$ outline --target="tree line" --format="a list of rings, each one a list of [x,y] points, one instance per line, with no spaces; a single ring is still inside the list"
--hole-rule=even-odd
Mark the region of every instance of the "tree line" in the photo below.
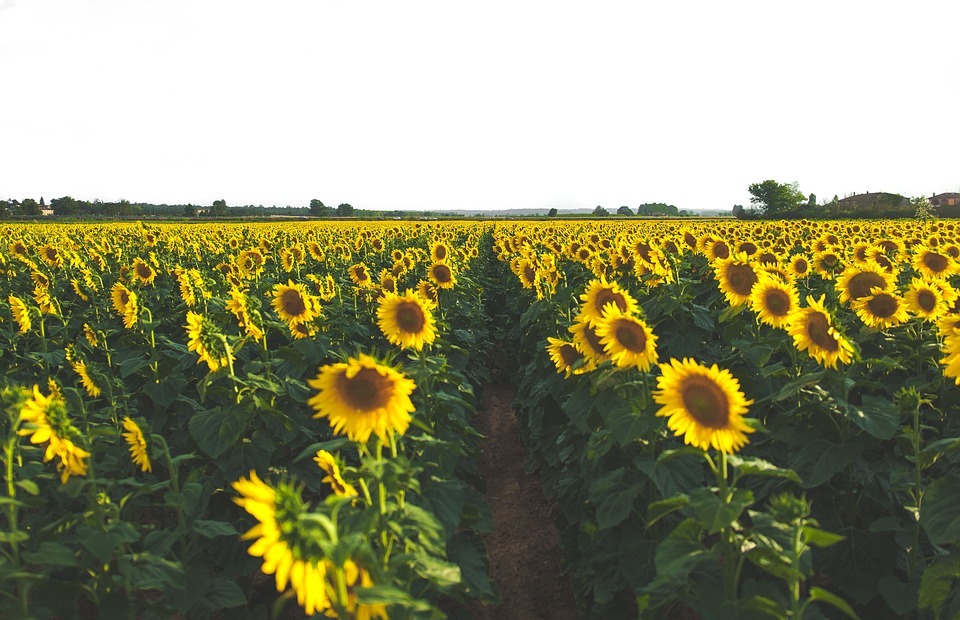
[[[916,217],[920,210],[930,208],[926,197],[908,198],[902,195],[888,192],[875,192],[852,196],[842,199],[835,195],[830,201],[818,202],[816,194],[806,195],[799,190],[798,183],[780,183],[774,180],[767,180],[751,184],[748,188],[751,206],[734,205],[732,212],[737,219],[802,219],[853,218],[893,218]],[[960,210],[941,207],[937,211],[937,215],[954,217],[960,214]]]

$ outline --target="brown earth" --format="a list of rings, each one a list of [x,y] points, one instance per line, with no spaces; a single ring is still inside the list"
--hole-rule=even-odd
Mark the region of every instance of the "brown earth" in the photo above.
[[[577,616],[568,578],[561,574],[562,556],[559,535],[551,518],[549,505],[542,494],[537,475],[524,473],[525,450],[521,442],[516,418],[512,405],[514,390],[508,384],[496,382],[485,388],[477,423],[478,430],[486,436],[479,470],[486,483],[486,497],[492,512],[494,531],[483,537],[489,554],[491,575],[501,596],[501,605],[475,606],[472,611],[477,620],[575,620]]]

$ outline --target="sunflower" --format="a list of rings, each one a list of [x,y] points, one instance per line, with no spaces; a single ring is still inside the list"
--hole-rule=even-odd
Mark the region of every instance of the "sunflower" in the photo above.
[[[534,288],[537,283],[539,275],[534,262],[528,259],[520,259],[518,263],[515,271],[523,287],[529,289]]]
[[[22,436],[29,435],[32,444],[48,443],[42,460],[47,463],[56,455],[61,461],[57,464],[62,484],[66,484],[71,475],[84,476],[88,473],[86,459],[90,457],[90,453],[76,445],[73,440],[80,436],[79,430],[74,427],[69,417],[64,401],[55,384],[51,383],[50,396],[44,396],[35,384],[32,397],[26,401],[20,412],[20,419],[23,425],[17,432]]]
[[[25,333],[32,328],[31,312],[23,300],[11,294],[8,298],[12,315],[18,325],[20,333]]]
[[[430,280],[437,288],[444,289],[452,289],[456,284],[456,279],[451,265],[445,262],[434,262],[428,269],[428,275]]]
[[[332,364],[320,368],[317,377],[308,381],[308,385],[320,391],[307,401],[316,411],[316,418],[328,418],[333,431],[338,434],[346,433],[350,440],[366,443],[372,432],[384,441],[391,432],[404,433],[409,425],[414,407],[409,397],[416,387],[414,381],[392,368],[382,365],[369,355],[361,354],[357,359],[351,358],[345,363]]]
[[[596,333],[605,351],[616,365],[622,368],[635,367],[645,372],[650,370],[651,364],[657,361],[657,354],[655,346],[657,338],[647,324],[637,317],[621,312],[615,302],[610,302],[604,312],[603,317],[596,325]]]
[[[129,447],[131,458],[134,464],[140,467],[141,471],[148,473],[152,471],[152,466],[148,452],[148,445],[144,434],[139,425],[130,417],[123,418],[123,427],[127,432],[121,433]]]
[[[298,602],[308,616],[327,610],[331,606],[326,591],[326,564],[324,560],[305,557],[300,549],[307,541],[296,540],[296,536],[301,530],[297,521],[300,514],[306,512],[306,507],[298,491],[288,483],[281,482],[276,489],[259,479],[255,471],[250,471],[250,479],[242,478],[232,484],[233,488],[241,495],[233,501],[243,508],[259,522],[241,537],[246,540],[256,539],[247,552],[252,556],[263,558],[261,572],[267,575],[274,575],[277,592],[283,592],[289,583],[297,596]]]
[[[586,358],[577,348],[574,343],[556,338],[547,337],[548,345],[546,349],[551,360],[554,364],[558,373],[563,373],[567,379],[571,374],[577,375],[585,373],[595,368],[595,364]],[[586,363],[576,369],[572,368],[582,360]]]
[[[45,245],[40,250],[40,256],[50,267],[61,267],[63,264],[63,256],[58,250],[58,249],[50,245]]]
[[[869,295],[872,288],[879,288],[883,290],[892,290],[895,284],[894,277],[874,261],[868,261],[864,263],[850,265],[844,269],[837,279],[835,287],[839,295],[840,303],[852,302]]]
[[[99,340],[98,336],[96,332],[88,323],[84,323],[83,326],[84,336],[90,345],[90,346],[94,348],[98,348]]]
[[[41,314],[49,314],[54,316],[58,316],[57,305],[47,288],[36,286],[34,289],[33,297],[35,301],[40,309]]]
[[[837,271],[841,269],[842,265],[841,255],[836,251],[827,248],[827,250],[816,252],[813,257],[812,262],[813,269],[824,279],[833,279]]]
[[[807,256],[800,254],[796,254],[790,260],[788,270],[795,278],[800,279],[807,277],[811,271],[811,266]]]
[[[709,240],[705,246],[705,254],[709,261],[721,260],[729,258],[731,253],[729,245],[725,241],[719,240]]]
[[[428,280],[421,280],[418,285],[416,291],[421,297],[434,303],[438,302],[438,293],[436,287]]]
[[[801,351],[805,350],[818,362],[827,367],[836,367],[837,361],[848,365],[852,360],[853,347],[849,341],[834,328],[831,317],[824,305],[825,296],[821,295],[818,301],[811,296],[807,297],[808,307],[799,308],[792,313],[788,320],[788,333],[793,337],[796,348]]]
[[[871,327],[878,329],[884,329],[905,322],[908,318],[906,305],[903,299],[894,293],[883,290],[878,286],[871,290],[870,295],[860,298],[852,303],[853,308],[864,323]]]
[[[746,435],[755,431],[742,420],[752,400],[747,400],[741,391],[739,382],[727,369],[720,370],[716,364],[709,368],[701,365],[692,359],[687,358],[682,361],[673,358],[668,364],[659,364],[662,374],[658,378],[658,390],[653,394],[655,402],[664,405],[657,411],[656,416],[668,418],[667,425],[677,437],[683,435],[685,443],[704,450],[710,447],[725,453],[735,453],[748,442]]]
[[[761,278],[753,288],[749,301],[751,309],[756,313],[760,321],[776,328],[785,328],[789,317],[790,313],[799,307],[799,294],[793,285],[770,276],[766,276]]]
[[[636,314],[639,310],[639,304],[627,291],[620,288],[617,282],[608,282],[604,276],[590,281],[587,285],[584,293],[580,295],[581,305],[581,315],[592,324],[602,319],[604,311],[609,304],[613,303],[621,314],[629,315]]]
[[[450,249],[446,243],[441,242],[437,242],[431,245],[430,257],[433,262],[442,262],[447,260],[450,252]]]
[[[138,281],[143,285],[149,285],[153,283],[156,277],[156,272],[152,266],[140,258],[136,258],[132,266],[132,272],[137,281]]]
[[[259,340],[263,338],[264,333],[259,323],[261,318],[260,313],[255,311],[251,314],[250,302],[246,295],[235,287],[230,290],[230,299],[225,302],[225,308],[229,311],[237,318],[239,327],[243,328],[246,334],[255,340]]]
[[[343,566],[348,596],[345,605],[348,616],[360,620],[388,620],[386,605],[382,604],[367,604],[359,602],[357,590],[361,588],[371,588],[375,585],[367,570],[359,566],[351,559],[347,559]]]
[[[83,290],[78,279],[73,277],[70,281],[71,285],[74,290],[75,294],[84,302],[89,302],[90,298]]]
[[[111,296],[114,309],[123,320],[124,327],[131,328],[137,323],[139,316],[139,310],[136,293],[128,289],[120,282],[116,282],[111,289]]]
[[[321,469],[327,474],[321,481],[329,484],[336,495],[340,497],[356,497],[358,493],[355,487],[345,482],[342,477],[338,466],[332,454],[325,450],[319,450],[315,455],[314,460]]]
[[[432,311],[435,305],[410,289],[402,296],[394,293],[386,293],[380,300],[377,312],[378,325],[389,342],[402,348],[412,348],[419,351],[427,344],[433,344],[436,334]]]
[[[89,396],[96,398],[100,396],[102,392],[100,387],[99,387],[91,376],[85,362],[81,361],[74,361],[70,363],[72,368],[79,376],[81,380],[81,383]]]
[[[354,283],[356,285],[361,288],[367,287],[371,285],[372,281],[369,270],[362,262],[351,266],[348,270],[349,277]]]
[[[596,332],[595,328],[584,314],[579,314],[573,325],[567,329],[573,336],[573,342],[578,351],[593,365],[599,365],[610,358],[605,348]]]
[[[197,352],[199,358],[197,363],[206,362],[210,371],[215,371],[227,365],[228,360],[222,336],[217,327],[210,319],[196,312],[188,311],[186,317],[188,324],[184,325],[188,338],[188,350]]]
[[[721,291],[731,306],[738,306],[746,304],[749,300],[753,287],[758,281],[758,275],[753,263],[746,255],[741,253],[729,258],[715,261],[715,274]]]
[[[390,270],[383,269],[380,274],[380,288],[385,293],[397,293],[397,283],[395,277]]]
[[[922,276],[930,278],[945,278],[957,273],[957,263],[949,254],[936,252],[929,247],[921,247],[913,256],[913,266]]]
[[[909,312],[915,316],[930,321],[934,321],[947,312],[949,306],[943,290],[937,282],[941,281],[918,278],[914,278],[904,294],[904,301]]]
[[[278,284],[273,287],[273,307],[281,319],[289,325],[303,324],[314,320],[320,313],[320,305],[316,298],[309,294],[304,285],[289,280],[286,285]]]
[[[256,248],[252,248],[241,252],[237,257],[236,266],[240,275],[244,278],[248,279],[258,276],[263,272],[265,260],[263,255],[260,250]]]

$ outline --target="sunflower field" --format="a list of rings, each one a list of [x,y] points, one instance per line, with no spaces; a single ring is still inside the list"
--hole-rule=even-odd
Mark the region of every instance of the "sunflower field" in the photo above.
[[[474,428],[478,398],[493,365],[505,366],[518,388],[515,405],[529,459],[554,507],[579,614],[584,617],[819,618],[956,617],[960,610],[960,421],[960,231],[952,220],[776,222],[612,220],[604,222],[379,222],[202,224],[21,224],[0,226],[0,350],[4,491],[0,498],[0,617],[21,618],[270,618],[312,615],[347,618],[466,617],[471,604],[497,601],[481,536],[493,526],[476,467],[483,439]]]

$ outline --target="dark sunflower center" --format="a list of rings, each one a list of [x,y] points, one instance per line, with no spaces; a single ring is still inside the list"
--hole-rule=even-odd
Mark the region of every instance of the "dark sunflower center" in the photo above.
[[[817,347],[832,352],[839,350],[839,345],[835,338],[829,333],[830,325],[827,317],[822,312],[815,312],[808,317],[806,327],[807,336]]]
[[[358,267],[355,271],[356,278],[360,281],[363,281],[367,279],[366,269],[362,267]]]
[[[759,255],[758,259],[761,264],[774,264],[778,261],[776,255],[770,252],[764,252]]]
[[[635,249],[638,255],[644,260],[648,262],[651,262],[650,253],[651,247],[646,243],[641,242],[637,244]]]
[[[897,249],[897,245],[893,241],[887,240],[883,240],[879,242],[880,247],[885,251],[883,252],[889,252]]]
[[[880,293],[868,301],[866,305],[872,315],[879,318],[888,318],[897,312],[898,308],[898,302],[893,296],[887,293]]]
[[[936,297],[934,293],[924,288],[917,293],[917,303],[924,312],[932,312],[936,306]]]
[[[745,242],[740,244],[739,251],[744,252],[748,255],[752,255],[757,252],[758,248],[754,243],[750,242]]]
[[[825,254],[820,258],[820,263],[823,268],[832,270],[838,263],[838,257],[833,254]]]
[[[953,246],[947,246],[946,251],[948,255],[955,259],[960,257],[960,248]]]
[[[882,255],[877,255],[875,259],[878,264],[888,272],[891,272],[893,268],[893,264],[886,256]]]
[[[684,243],[685,243],[691,248],[696,247],[697,243],[697,239],[689,232],[685,232],[683,236]]]
[[[416,334],[421,332],[426,322],[424,312],[418,304],[411,302],[405,302],[398,305],[395,315],[397,324],[403,331]]]
[[[119,293],[119,297],[121,304],[125,306],[129,303],[130,299],[128,292],[122,289]]]
[[[645,350],[647,342],[647,337],[643,327],[631,321],[618,321],[615,331],[615,335],[617,340],[623,347],[632,352],[637,353],[641,353]]]
[[[723,390],[713,381],[706,377],[694,375],[685,379],[681,388],[682,399],[686,409],[699,425],[716,429],[725,428],[728,424],[730,412],[727,397]]]
[[[567,366],[571,366],[584,357],[582,355],[575,347],[569,344],[564,344],[559,349],[559,353],[564,362]]]
[[[56,249],[52,248],[46,248],[45,253],[47,258],[52,261],[56,260],[57,256],[58,253]]]
[[[447,248],[442,245],[438,245],[435,250],[435,255],[437,260],[444,260],[447,256]]]
[[[143,263],[138,263],[135,269],[138,276],[142,279],[148,279],[151,275],[151,268],[147,265]]]
[[[304,314],[306,311],[306,305],[304,300],[298,291],[292,289],[288,289],[281,294],[281,304],[285,312],[290,315],[295,317]]]
[[[447,266],[442,264],[434,265],[433,273],[435,278],[438,282],[445,283],[451,281],[452,275],[450,270]]]
[[[602,342],[596,333],[593,327],[587,325],[583,331],[583,333],[590,346],[597,355],[602,356],[606,356]]]
[[[947,258],[940,254],[932,252],[928,252],[924,254],[922,261],[926,267],[935,273],[939,273],[947,269],[948,263]]]
[[[779,317],[787,315],[791,309],[790,296],[782,290],[776,289],[767,290],[764,296],[764,305],[767,312],[772,315]]]
[[[394,279],[385,279],[382,287],[385,291],[393,293],[396,291],[396,287]]]
[[[529,265],[524,265],[524,276],[528,282],[533,282],[536,275],[536,271]]]
[[[737,294],[743,296],[749,295],[754,285],[758,280],[756,274],[750,265],[738,264],[731,264],[727,269],[727,279],[732,290]]]
[[[581,260],[585,260],[589,258],[590,256],[590,251],[587,249],[581,249],[578,254],[578,255]]]
[[[391,395],[392,381],[378,373],[374,368],[363,368],[352,378],[347,378],[345,373],[338,377],[338,390],[345,403],[351,408],[365,412],[371,412],[386,405]]]
[[[861,261],[865,261],[866,259],[867,246],[862,246],[857,248],[854,253],[857,260]]]
[[[849,279],[847,286],[847,292],[851,299],[855,300],[869,295],[872,288],[878,287],[884,289],[886,288],[886,283],[883,277],[873,272],[862,272],[856,274]]]
[[[729,248],[726,243],[721,241],[717,241],[713,246],[713,254],[715,258],[723,259],[729,257]]]
[[[619,293],[615,293],[610,289],[600,289],[596,297],[595,307],[601,315],[605,306],[611,302],[615,303],[622,313],[627,311],[627,304],[623,295]]]

